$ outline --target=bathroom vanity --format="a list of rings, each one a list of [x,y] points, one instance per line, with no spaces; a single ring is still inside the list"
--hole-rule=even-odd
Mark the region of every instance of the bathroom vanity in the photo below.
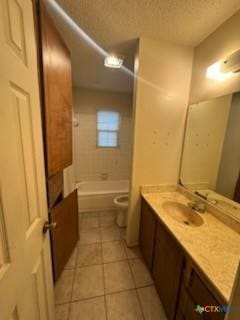
[[[207,319],[217,320],[224,319],[225,313],[210,312],[201,315],[195,309],[197,305],[204,306],[217,306],[228,305],[240,256],[240,235],[209,212],[208,207],[205,213],[201,214],[191,209],[188,204],[193,201],[179,191],[171,192],[150,192],[142,193],[142,202],[140,228],[140,245],[144,259],[153,278],[167,316],[169,320],[184,320]]]

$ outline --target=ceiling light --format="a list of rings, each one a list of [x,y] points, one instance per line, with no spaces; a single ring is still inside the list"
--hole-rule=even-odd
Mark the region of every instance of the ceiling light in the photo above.
[[[109,55],[105,57],[104,64],[106,67],[113,68],[121,68],[121,67],[123,63],[123,59],[120,58],[113,55]]]

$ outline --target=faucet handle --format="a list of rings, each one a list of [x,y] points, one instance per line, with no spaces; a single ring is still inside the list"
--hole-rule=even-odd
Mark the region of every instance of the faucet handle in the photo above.
[[[190,207],[194,210],[200,213],[204,213],[206,209],[206,204],[204,202],[192,201],[194,202],[189,202],[188,205]]]

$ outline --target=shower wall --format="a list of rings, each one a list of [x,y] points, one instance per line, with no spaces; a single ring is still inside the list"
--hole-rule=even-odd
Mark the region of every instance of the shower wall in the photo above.
[[[76,175],[77,181],[102,180],[106,179],[111,180],[125,180],[130,178],[132,141],[132,94],[112,92],[80,88],[74,88],[73,94],[74,102],[74,110],[75,116],[78,122],[78,126],[74,127],[75,143],[75,153]],[[119,146],[116,148],[101,148],[97,147],[97,119],[96,115],[98,110],[108,110],[119,112],[121,118],[119,132]]]

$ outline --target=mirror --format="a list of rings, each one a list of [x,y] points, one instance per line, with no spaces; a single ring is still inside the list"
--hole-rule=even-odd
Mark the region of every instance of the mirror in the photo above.
[[[187,188],[189,188],[219,208],[231,215],[240,219],[240,117],[240,92],[223,96],[211,100],[198,103],[189,106],[188,113],[182,159],[180,178],[180,182]]]

